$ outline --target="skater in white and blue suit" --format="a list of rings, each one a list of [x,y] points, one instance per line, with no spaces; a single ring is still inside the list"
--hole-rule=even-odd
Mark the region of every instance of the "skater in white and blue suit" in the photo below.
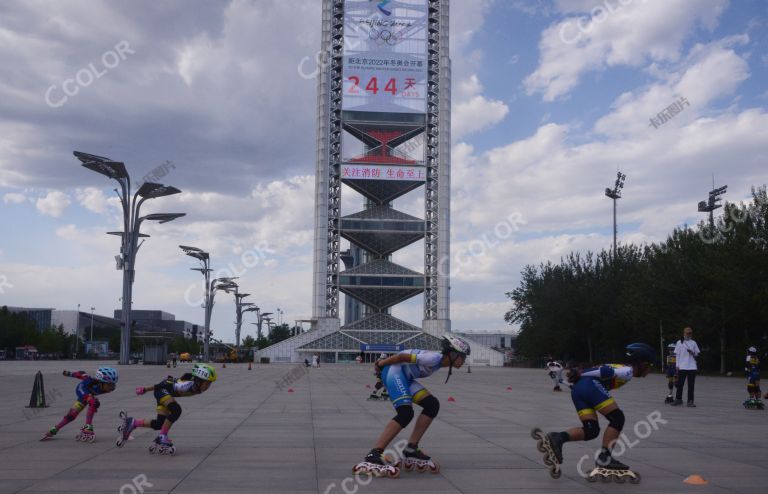
[[[381,372],[381,377],[397,415],[385,427],[374,447],[361,463],[352,468],[355,473],[362,472],[378,476],[387,475],[394,477],[400,474],[398,465],[387,465],[382,458],[383,451],[390,443],[414,418],[413,402],[417,404],[423,409],[408,440],[408,445],[403,453],[404,457],[402,464],[407,469],[415,468],[419,471],[439,471],[439,466],[420,450],[418,444],[433,420],[437,416],[440,406],[439,401],[415,379],[429,376],[442,367],[449,367],[449,378],[453,368],[460,368],[470,353],[470,345],[460,337],[452,336],[443,336],[443,348],[441,352],[413,349],[407,350],[375,362],[376,370]]]

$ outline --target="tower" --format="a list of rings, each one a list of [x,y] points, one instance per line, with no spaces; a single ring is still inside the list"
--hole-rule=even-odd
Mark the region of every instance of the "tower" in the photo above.
[[[329,330],[413,331],[419,329],[390,315],[390,307],[419,294],[424,294],[422,330],[436,337],[450,330],[449,304],[450,168],[450,60],[448,52],[448,0],[324,0],[322,40],[323,66],[318,78],[313,317],[315,328]],[[408,269],[391,261],[392,253],[421,239],[425,242],[423,272]],[[415,191],[424,191],[424,215],[420,219],[397,210],[393,201]],[[365,209],[342,217],[342,183],[365,198]],[[340,293],[356,302],[346,304],[347,312],[357,304],[363,318],[348,322],[342,329],[339,317]],[[350,242],[350,251],[341,252],[342,238]]]

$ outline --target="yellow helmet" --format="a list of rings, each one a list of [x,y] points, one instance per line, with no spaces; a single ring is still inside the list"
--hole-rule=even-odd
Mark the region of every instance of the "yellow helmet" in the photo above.
[[[212,382],[216,381],[216,373],[213,367],[207,364],[202,364],[198,363],[194,365],[191,373],[196,377],[202,380]]]

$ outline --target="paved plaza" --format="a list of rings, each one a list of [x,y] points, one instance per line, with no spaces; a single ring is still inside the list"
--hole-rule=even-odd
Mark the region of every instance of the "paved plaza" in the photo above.
[[[74,400],[75,379],[61,376],[61,369],[94,371],[92,362],[57,361],[53,362],[0,362],[3,396],[0,411],[0,492],[41,492],[116,493],[159,492],[190,493],[333,493],[410,492],[414,493],[553,492],[765,492],[768,485],[767,411],[749,411],[740,406],[746,392],[743,379],[706,377],[697,379],[697,408],[673,408],[662,404],[666,389],[662,375],[636,380],[614,393],[627,416],[625,453],[621,459],[644,476],[641,485],[588,483],[579,475],[578,462],[585,455],[593,455],[599,441],[566,444],[564,474],[559,480],[551,479],[529,434],[532,426],[558,430],[578,424],[569,393],[554,393],[543,369],[475,368],[458,370],[445,385],[446,370],[421,381],[441,400],[441,412],[421,444],[442,466],[440,474],[402,472],[400,479],[354,479],[350,468],[363,457],[393,412],[390,403],[365,400],[374,381],[370,365],[328,365],[311,369],[286,364],[258,365],[250,372],[245,365],[216,366],[220,378],[205,395],[178,399],[184,412],[170,434],[177,448],[176,457],[149,455],[147,448],[156,432],[141,428],[123,449],[115,446],[118,411],[124,409],[134,416],[154,418],[154,401],[151,395],[135,396],[134,387],[154,384],[170,373],[178,376],[192,364],[182,364],[177,370],[154,366],[121,366],[118,390],[101,398],[102,405],[94,421],[96,441],[90,444],[74,441],[85,414],[50,441],[39,442],[41,435],[59,420]],[[27,409],[36,370],[42,370],[50,408]],[[696,473],[710,482],[705,486],[683,484],[684,478]],[[581,470],[588,471],[593,459],[581,461]]]

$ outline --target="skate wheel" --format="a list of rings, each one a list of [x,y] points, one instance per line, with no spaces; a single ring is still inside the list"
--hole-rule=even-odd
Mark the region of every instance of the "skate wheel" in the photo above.
[[[416,468],[417,472],[422,473],[424,473],[427,469],[428,467],[425,465],[417,465]]]
[[[586,478],[587,481],[591,483],[595,483],[597,480],[597,476],[592,475],[588,475]]]
[[[124,445],[124,441],[121,439],[117,439],[116,444],[117,447],[122,447]]]
[[[544,464],[547,466],[553,466],[554,464],[554,463],[548,456],[544,456],[543,459]]]
[[[550,476],[555,479],[557,479],[561,477],[562,473],[562,471],[560,470],[551,469],[550,472]]]
[[[546,447],[544,446],[543,441],[544,440],[539,440],[537,443],[537,448],[539,452],[543,453],[547,453],[548,451]]]
[[[641,480],[641,477],[639,473],[633,472],[634,473],[634,477],[630,477],[628,481],[632,484],[639,484]]]
[[[93,443],[95,440],[95,436],[92,436],[88,438],[88,442]]]
[[[600,478],[601,482],[605,483],[609,483],[611,480],[611,475],[600,475]]]
[[[440,467],[439,463],[435,462],[433,462],[433,465],[429,466],[429,469],[431,473],[435,474],[439,473],[440,469]]]
[[[411,471],[413,470],[415,465],[411,463],[405,462],[403,464],[403,469],[407,471]]]
[[[176,448],[174,447],[172,447],[168,450],[170,455],[174,456],[176,452]]]
[[[390,478],[398,478],[400,474],[400,470],[395,468],[393,468],[387,470],[386,475]]]
[[[352,468],[352,473],[355,474],[364,473],[363,469],[358,465],[354,465]]]
[[[626,482],[627,478],[627,476],[623,475],[616,475],[618,476],[614,476],[614,480],[616,483],[623,484]]]
[[[531,430],[531,434],[532,438],[538,440],[542,440],[544,436],[543,435],[543,431],[539,428],[535,428]]]

